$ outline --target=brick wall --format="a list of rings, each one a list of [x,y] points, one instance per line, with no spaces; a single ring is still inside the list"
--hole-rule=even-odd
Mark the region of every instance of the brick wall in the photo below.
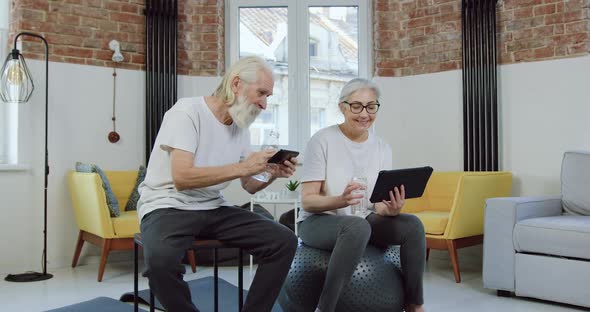
[[[46,38],[50,45],[50,61],[102,66],[113,66],[111,59],[113,53],[108,47],[108,42],[114,38],[120,42],[125,59],[118,67],[132,69],[145,69],[145,18],[144,14],[145,0],[12,0],[11,25],[11,35],[23,30],[38,33]],[[189,75],[216,76],[223,72],[223,1],[209,0],[179,0],[179,7],[178,63],[180,74]],[[36,39],[25,39],[23,45],[26,58],[44,59],[44,46]]]
[[[498,22],[500,35],[501,63],[505,64],[526,61],[530,61],[559,58],[583,55],[590,53],[590,39],[589,0],[506,0],[500,8]]]
[[[179,74],[199,76],[219,76],[223,74],[224,66],[224,51],[225,47],[224,40],[224,7],[223,0],[179,0],[179,25],[178,46],[179,50],[178,67]]]
[[[13,35],[18,31],[32,31],[44,35],[50,43],[51,61],[104,66],[112,66],[111,57],[112,53],[108,48],[108,42],[112,39],[120,40],[126,61],[120,67],[135,69],[144,69],[145,31],[143,11],[146,0],[13,0],[11,31]],[[374,0],[373,5],[375,75],[380,76],[403,76],[452,70],[461,68],[461,0]],[[590,31],[589,12],[590,0],[505,0],[498,5],[498,40],[499,64],[505,64],[586,55],[590,52]],[[187,75],[214,76],[222,74],[224,69],[224,9],[222,0],[179,0],[179,73]],[[25,43],[27,57],[43,59],[43,46],[33,40]]]
[[[377,76],[403,76],[452,70],[461,68],[461,0],[377,0],[374,5],[374,44],[375,72]],[[498,5],[497,19],[499,64],[505,64],[586,55],[590,52],[590,37],[589,8],[590,0],[505,0]]]

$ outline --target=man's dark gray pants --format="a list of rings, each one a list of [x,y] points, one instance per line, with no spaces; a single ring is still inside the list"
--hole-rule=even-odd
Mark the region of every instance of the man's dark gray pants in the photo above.
[[[141,223],[141,229],[146,270],[143,275],[149,277],[149,287],[168,312],[180,312],[199,311],[192,302],[189,289],[182,276],[185,272],[185,267],[181,262],[183,257],[196,238],[207,239],[217,239],[231,246],[240,247],[257,258],[258,266],[254,279],[251,285],[242,311],[271,311],[288,271],[297,247],[297,238],[287,227],[252,212],[235,207],[222,207],[212,210],[189,211],[171,208],[158,209],[144,216]]]

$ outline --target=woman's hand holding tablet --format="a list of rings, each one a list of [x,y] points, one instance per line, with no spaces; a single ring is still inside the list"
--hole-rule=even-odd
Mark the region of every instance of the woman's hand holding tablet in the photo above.
[[[432,167],[428,166],[426,167],[412,168],[393,170],[388,170],[380,171],[372,194],[370,200],[373,203],[385,201],[391,201],[390,192],[393,192],[396,186],[399,190],[403,184],[404,187],[405,199],[412,198],[421,197],[424,191],[426,185],[433,171]]]

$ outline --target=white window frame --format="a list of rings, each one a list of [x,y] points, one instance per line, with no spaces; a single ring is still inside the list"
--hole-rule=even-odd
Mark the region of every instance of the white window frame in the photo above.
[[[309,42],[309,6],[358,6],[358,33],[359,77],[370,79],[372,75],[371,49],[372,45],[371,27],[372,23],[370,13],[372,1],[368,0],[225,0],[226,15],[225,24],[226,29],[225,42],[226,48],[225,63],[227,68],[239,58],[239,32],[238,13],[240,7],[288,7],[288,51],[289,75],[288,97],[289,145],[283,147],[303,152],[311,134],[310,125],[310,110],[309,69],[310,60],[308,44],[296,44],[302,42]],[[256,150],[258,146],[251,147]]]
[[[18,164],[18,143],[18,103],[5,103],[0,100],[0,171],[9,170],[18,170],[23,169]],[[0,12],[0,68],[3,64],[8,55],[11,48],[8,41],[10,16],[10,1],[6,0],[0,0],[0,4],[2,7],[2,12]]]

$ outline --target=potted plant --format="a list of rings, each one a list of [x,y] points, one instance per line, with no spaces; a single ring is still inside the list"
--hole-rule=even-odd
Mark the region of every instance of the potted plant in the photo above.
[[[300,182],[296,180],[295,181],[289,180],[289,182],[285,184],[286,188],[290,191],[286,193],[288,198],[293,198],[298,196],[299,195],[297,191],[296,191],[298,187],[300,184]]]

